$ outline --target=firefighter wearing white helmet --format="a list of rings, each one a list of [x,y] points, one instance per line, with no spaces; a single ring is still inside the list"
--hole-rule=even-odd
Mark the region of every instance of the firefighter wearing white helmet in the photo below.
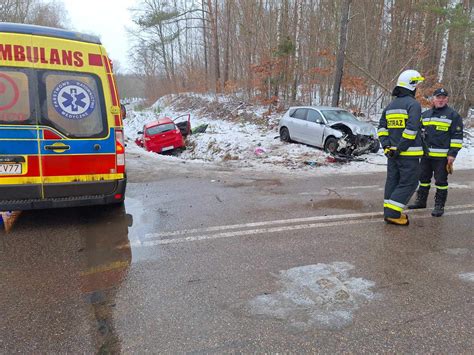
[[[402,72],[398,78],[396,86],[400,87],[405,88],[411,91],[415,91],[418,83],[424,81],[424,79],[418,71],[414,70],[407,70],[403,72]]]
[[[400,74],[395,87],[392,92],[393,100],[384,110],[380,119],[378,130],[378,136],[387,158],[387,175],[384,194],[384,219],[387,223],[406,226],[410,223],[407,216],[403,211],[418,185],[420,171],[419,160],[423,155],[423,150],[421,136],[421,105],[415,98],[416,86],[425,79],[415,70],[406,70]]]

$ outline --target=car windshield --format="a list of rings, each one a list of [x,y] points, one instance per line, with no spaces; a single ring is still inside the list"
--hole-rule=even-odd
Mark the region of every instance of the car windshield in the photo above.
[[[166,123],[168,124],[163,124],[151,127],[147,129],[147,134],[150,135],[154,135],[170,131],[174,130],[176,128],[174,124],[172,123]]]
[[[347,111],[343,110],[323,110],[321,111],[327,120],[331,122],[343,121],[344,122],[359,122],[356,117]]]

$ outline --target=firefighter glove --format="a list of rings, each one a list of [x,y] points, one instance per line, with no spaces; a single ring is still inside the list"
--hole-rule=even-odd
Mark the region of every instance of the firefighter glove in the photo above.
[[[384,146],[384,153],[387,158],[396,158],[399,154],[398,150],[395,148],[391,148],[390,146],[386,146],[385,148]]]

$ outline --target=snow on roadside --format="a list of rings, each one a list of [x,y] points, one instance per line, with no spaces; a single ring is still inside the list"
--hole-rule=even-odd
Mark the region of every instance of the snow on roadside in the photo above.
[[[188,136],[187,141],[187,149],[178,156],[165,156],[153,153],[147,152],[140,148],[132,150],[138,154],[145,154],[160,159],[180,161],[187,161],[212,163],[241,168],[249,168],[268,171],[316,171],[320,173],[367,173],[386,170],[386,159],[381,151],[363,155],[348,163],[338,163],[330,162],[331,156],[319,149],[300,144],[280,142],[278,135],[277,124],[282,114],[274,114],[261,120],[267,124],[258,125],[239,118],[249,116],[262,118],[265,109],[261,107],[238,105],[232,108],[229,98],[224,96],[218,97],[201,95],[197,95],[200,100],[215,101],[212,103],[228,109],[218,113],[208,112],[201,106],[193,107],[191,112],[183,111],[181,106],[177,110],[173,104],[173,97],[165,97],[159,100],[149,109],[143,111],[129,110],[125,125],[125,132],[129,145],[135,146],[134,139],[138,137],[137,132],[143,130],[143,125],[158,118],[167,116],[173,118],[187,113],[191,113],[191,124],[193,128],[203,124],[208,124],[207,132]],[[474,165],[474,131],[471,127],[465,139],[465,146],[459,154],[455,164],[455,169],[472,169]],[[232,118],[223,116],[232,111]]]

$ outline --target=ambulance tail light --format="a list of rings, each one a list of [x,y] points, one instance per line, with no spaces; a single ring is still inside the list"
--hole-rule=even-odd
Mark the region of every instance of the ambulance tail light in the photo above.
[[[116,130],[115,132],[116,146],[116,151],[117,169],[117,173],[124,173],[125,171],[125,150],[124,135],[122,130]]]

